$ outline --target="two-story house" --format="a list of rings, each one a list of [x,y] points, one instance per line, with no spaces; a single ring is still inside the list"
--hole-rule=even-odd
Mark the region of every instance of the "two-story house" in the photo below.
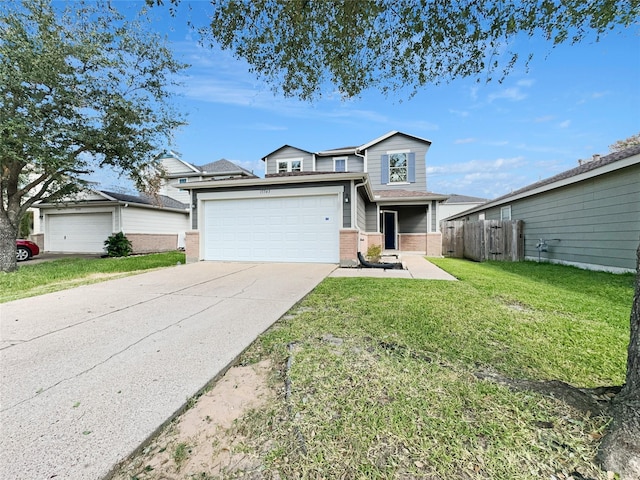
[[[179,155],[171,150],[162,154],[158,157],[163,171],[163,181],[159,191],[160,195],[165,195],[186,204],[190,202],[190,196],[188,192],[179,188],[183,185],[189,182],[209,180],[221,180],[239,177],[256,177],[253,173],[226,159],[222,159],[200,166],[194,165],[181,159]]]
[[[180,186],[191,194],[191,219],[193,231],[187,233],[187,261],[208,260],[302,262],[322,262],[357,265],[357,252],[366,252],[369,245],[378,244],[386,250],[419,252],[434,256],[441,255],[441,236],[437,225],[438,205],[449,197],[427,191],[425,156],[432,142],[425,139],[396,131],[392,131],[363,145],[315,152],[285,145],[261,158],[265,165],[265,178],[239,178],[217,181],[185,182]]]

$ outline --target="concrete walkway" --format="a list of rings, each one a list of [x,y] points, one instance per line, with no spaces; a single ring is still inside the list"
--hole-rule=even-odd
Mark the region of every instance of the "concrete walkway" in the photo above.
[[[457,279],[424,258],[424,254],[403,252],[399,256],[399,260],[392,258],[384,258],[383,261],[395,262],[400,260],[405,267],[405,270],[386,270],[374,268],[338,268],[331,273],[330,277],[362,277],[385,278],[405,278],[455,281]]]
[[[4,480],[97,480],[108,474],[115,465],[133,451],[181,408],[185,402],[227,367],[240,353],[333,270],[335,265],[309,264],[261,264],[200,262],[17,301],[0,305],[0,478]]]

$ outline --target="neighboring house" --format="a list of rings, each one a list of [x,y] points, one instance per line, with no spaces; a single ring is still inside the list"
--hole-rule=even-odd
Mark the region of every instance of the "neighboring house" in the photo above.
[[[601,157],[596,155],[590,161],[581,161],[579,166],[535,183],[452,217],[446,220],[524,220],[525,258],[532,260],[542,259],[551,262],[573,265],[583,268],[616,272],[633,272],[636,267],[636,250],[640,241],[640,145]]]
[[[429,140],[400,132],[392,131],[363,145],[315,152],[285,145],[262,158],[265,165],[265,178],[238,178],[227,180],[184,182],[180,187],[191,193],[193,231],[187,233],[187,261],[204,260],[322,262],[352,265],[357,264],[357,252],[366,252],[369,245],[378,244],[386,250],[413,251],[435,256],[441,255],[441,237],[438,227],[438,205],[449,197],[427,191],[425,156],[431,144]]]
[[[93,191],[80,195],[77,199],[51,204],[38,204],[34,218],[34,239],[44,252],[100,253],[104,251],[104,242],[111,234],[122,231],[131,242],[135,253],[143,253],[173,250],[184,247],[185,232],[189,229],[189,213],[190,195],[176,187],[186,182],[209,180],[222,180],[237,177],[257,178],[252,173],[227,160],[223,159],[201,166],[196,166],[183,161],[174,152],[162,153],[159,158],[166,175],[157,196],[127,194],[105,191]]]
[[[190,194],[186,191],[179,189],[183,185],[190,182],[209,180],[223,180],[231,178],[257,178],[253,173],[245,169],[226,159],[222,159],[200,166],[193,165],[180,159],[176,153],[172,152],[165,152],[159,157],[162,166],[165,171],[165,179],[158,193],[168,196],[184,203],[189,204],[190,200]]]
[[[484,198],[454,194],[450,194],[448,199],[443,202],[439,205],[437,222],[439,227],[441,220],[453,216],[470,209],[481,205],[487,202],[489,199]]]
[[[77,253],[104,253],[104,241],[114,233],[122,231],[132,243],[134,253],[148,253],[174,250],[184,246],[184,232],[188,229],[189,219],[188,205],[161,194],[156,197],[141,195],[137,196],[105,191],[93,191],[85,193],[72,201],[48,204],[38,204],[42,233],[35,236],[46,252]]]

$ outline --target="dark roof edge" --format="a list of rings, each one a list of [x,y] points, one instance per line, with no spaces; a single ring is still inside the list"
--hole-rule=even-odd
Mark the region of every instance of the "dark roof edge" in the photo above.
[[[632,147],[600,157],[599,159],[588,161],[576,167],[539,181],[512,192],[506,195],[500,196],[481,205],[464,211],[449,218],[455,218],[491,208],[515,200],[557,188],[629,166],[640,163],[640,144]],[[624,162],[624,160],[633,159],[634,156],[636,161]],[[600,169],[606,170],[599,173]]]

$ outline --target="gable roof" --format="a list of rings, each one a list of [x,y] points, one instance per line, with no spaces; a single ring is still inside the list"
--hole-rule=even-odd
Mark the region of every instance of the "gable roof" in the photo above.
[[[261,160],[264,161],[270,156],[283,149],[288,148],[290,148],[312,155],[315,153],[290,145],[286,144],[282,146],[262,157]]]
[[[164,159],[170,159],[175,160],[181,163],[192,172],[195,173],[199,172],[198,167],[195,166],[181,159],[178,154],[172,151],[164,152],[157,157],[155,157],[161,160]]]
[[[510,193],[491,200],[484,204],[462,212],[455,216],[461,216],[479,211],[515,200],[533,195],[591,178],[635,164],[640,164],[640,145],[636,145],[604,156],[595,155],[593,160],[585,161],[578,166],[521,188]]]
[[[264,161],[270,156],[285,148],[292,148],[308,154],[320,156],[329,156],[355,154],[363,151],[395,135],[400,135],[431,145],[431,141],[417,136],[408,134],[394,130],[387,133],[361,146],[350,146],[320,151],[315,153],[286,144],[264,156],[261,160]]]
[[[253,173],[234,163],[225,159],[221,159],[201,166],[195,166],[199,171],[203,173],[228,174],[236,174],[240,173],[249,176],[255,176]]]
[[[378,143],[379,143],[393,136],[397,135],[401,135],[431,145],[431,141],[423,138],[408,134],[393,130],[387,133],[357,148],[358,151],[363,151]]]

